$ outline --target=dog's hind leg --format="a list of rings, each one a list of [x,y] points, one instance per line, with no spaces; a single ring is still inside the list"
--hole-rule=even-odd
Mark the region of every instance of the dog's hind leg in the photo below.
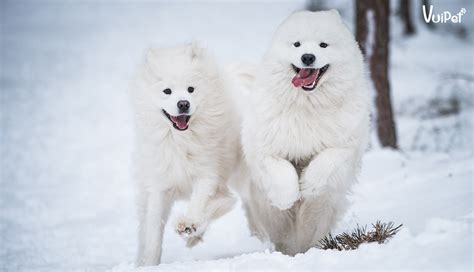
[[[317,244],[331,229],[346,209],[347,201],[346,196],[352,183],[356,180],[355,173],[358,166],[358,154],[357,150],[348,148],[334,148],[325,150],[316,156],[309,164],[307,168],[303,171],[300,183],[303,198],[303,202],[297,218],[298,232],[298,243],[302,252]]]
[[[297,244],[301,253],[305,252],[312,247],[319,245],[319,241],[327,235],[335,226],[340,217],[344,212],[347,205],[347,199],[345,194],[333,192],[327,192],[322,194],[321,194],[316,198],[304,200],[297,216]]]

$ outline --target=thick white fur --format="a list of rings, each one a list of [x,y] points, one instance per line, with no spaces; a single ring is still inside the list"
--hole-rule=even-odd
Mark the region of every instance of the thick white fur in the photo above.
[[[239,133],[238,122],[228,96],[224,91],[220,77],[213,61],[203,49],[193,44],[169,48],[149,49],[140,68],[132,90],[132,97],[136,128],[135,179],[138,190],[137,203],[139,221],[137,265],[156,265],[160,263],[163,232],[173,201],[182,198],[190,199],[187,211],[177,222],[176,229],[187,241],[188,246],[192,246],[200,240],[209,222],[231,209],[234,200],[228,190],[226,184],[231,175],[233,169],[239,160]],[[187,131],[178,131],[162,112],[162,108],[172,115],[177,115],[177,101],[184,99],[190,101],[192,114]],[[167,95],[162,92],[169,87],[173,94]],[[189,86],[196,88],[192,94],[187,91]],[[191,233],[182,232],[186,227]]]
[[[259,238],[271,240],[278,251],[292,255],[308,250],[330,231],[346,208],[346,197],[359,171],[362,156],[368,143],[369,123],[369,113],[368,84],[361,53],[353,36],[343,23],[337,11],[319,12],[298,12],[291,15],[280,25],[273,38],[271,46],[259,64],[250,71],[239,71],[239,83],[242,89],[251,86],[243,115],[242,144],[251,182],[242,182],[239,190],[245,205],[251,229]],[[291,81],[295,74],[290,64],[303,67],[300,57],[304,52],[316,55],[316,69],[329,63],[329,67],[314,91],[305,91],[292,85]],[[329,44],[327,48],[320,48],[321,41]],[[292,46],[295,41],[302,43],[300,47]]]

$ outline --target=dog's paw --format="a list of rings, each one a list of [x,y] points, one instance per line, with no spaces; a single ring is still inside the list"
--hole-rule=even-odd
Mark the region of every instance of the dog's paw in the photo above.
[[[305,170],[308,170],[303,173],[300,182],[299,187],[300,185],[301,198],[313,198],[319,195],[325,188],[327,184],[327,177],[323,171],[318,171],[314,166]]]
[[[176,231],[179,235],[187,237],[191,237],[195,235],[197,231],[197,228],[195,224],[186,222],[179,222],[176,227]]]
[[[193,221],[186,217],[181,217],[177,222],[175,229],[178,234],[185,240],[188,247],[192,247],[201,241],[202,241],[202,237],[204,230],[204,229],[201,224],[198,223]]]
[[[182,217],[178,222],[176,225],[176,232],[183,237],[187,238],[188,237],[194,237],[201,236],[204,231],[202,224],[201,224],[195,221],[189,219],[185,217]]]
[[[325,186],[325,184],[319,180],[317,179],[309,180],[311,179],[302,179],[300,182],[300,187],[301,197],[304,198],[314,198],[322,192]]]
[[[296,188],[288,188],[288,186],[284,187],[279,189],[280,188],[275,188],[272,190],[268,192],[268,197],[270,201],[271,205],[281,210],[286,210],[292,207],[295,202],[300,199],[300,195],[299,191],[296,186],[291,186]]]
[[[270,185],[268,189],[267,194],[269,200],[272,206],[274,206],[281,210],[285,210],[291,208],[296,201],[300,198],[300,194],[298,182],[298,177],[296,172],[294,168],[290,167],[283,167],[272,173],[268,178],[270,178],[269,183]]]

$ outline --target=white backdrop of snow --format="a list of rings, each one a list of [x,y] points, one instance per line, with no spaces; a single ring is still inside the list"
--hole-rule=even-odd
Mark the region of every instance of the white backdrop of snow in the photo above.
[[[132,141],[133,135],[127,92],[130,77],[144,49],[152,44],[167,45],[198,39],[214,53],[220,64],[243,59],[258,60],[268,45],[273,30],[290,12],[303,6],[302,2],[274,3],[213,3],[179,4],[144,2],[73,2],[54,2],[1,2],[0,139],[0,271],[39,271],[102,270],[125,271],[134,270],[135,239],[134,188],[130,176]],[[453,269],[472,270],[473,170],[473,105],[474,65],[472,36],[474,27],[468,15],[474,8],[471,1],[432,2],[440,9],[456,10],[461,6],[468,8],[465,25],[471,36],[462,41],[442,29],[432,33],[418,22],[419,35],[408,39],[402,38],[398,21],[393,17],[391,83],[401,152],[373,148],[367,152],[361,177],[351,197],[353,204],[334,232],[339,232],[380,220],[404,224],[402,231],[386,245],[369,244],[350,252],[313,250],[291,257],[268,251],[269,246],[250,236],[241,205],[211,226],[203,243],[190,250],[169,225],[165,231],[163,265],[142,270],[282,270]],[[437,115],[432,100],[446,101],[453,97],[461,103],[459,114]],[[352,23],[351,2],[334,1],[345,17]],[[187,204],[178,203],[172,213],[172,217]]]

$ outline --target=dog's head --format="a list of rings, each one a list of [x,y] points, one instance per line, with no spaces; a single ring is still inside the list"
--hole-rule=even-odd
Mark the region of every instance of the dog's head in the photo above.
[[[162,117],[168,120],[170,125],[176,129],[182,131],[187,130],[191,123],[194,115],[198,113],[202,99],[210,88],[209,84],[212,84],[216,76],[216,71],[211,59],[208,56],[205,49],[199,47],[195,44],[187,45],[169,48],[159,48],[149,49],[146,56],[147,91],[147,99],[162,113]]]
[[[342,79],[346,76],[352,76],[343,73],[349,73],[354,69],[353,65],[359,65],[362,61],[359,49],[352,35],[342,21],[337,11],[332,10],[330,11],[312,12],[306,11],[293,13],[278,28],[273,37],[272,46],[266,55],[279,63],[280,63],[288,74],[288,83],[295,88],[301,89],[305,91],[312,91],[329,81],[333,78]]]

